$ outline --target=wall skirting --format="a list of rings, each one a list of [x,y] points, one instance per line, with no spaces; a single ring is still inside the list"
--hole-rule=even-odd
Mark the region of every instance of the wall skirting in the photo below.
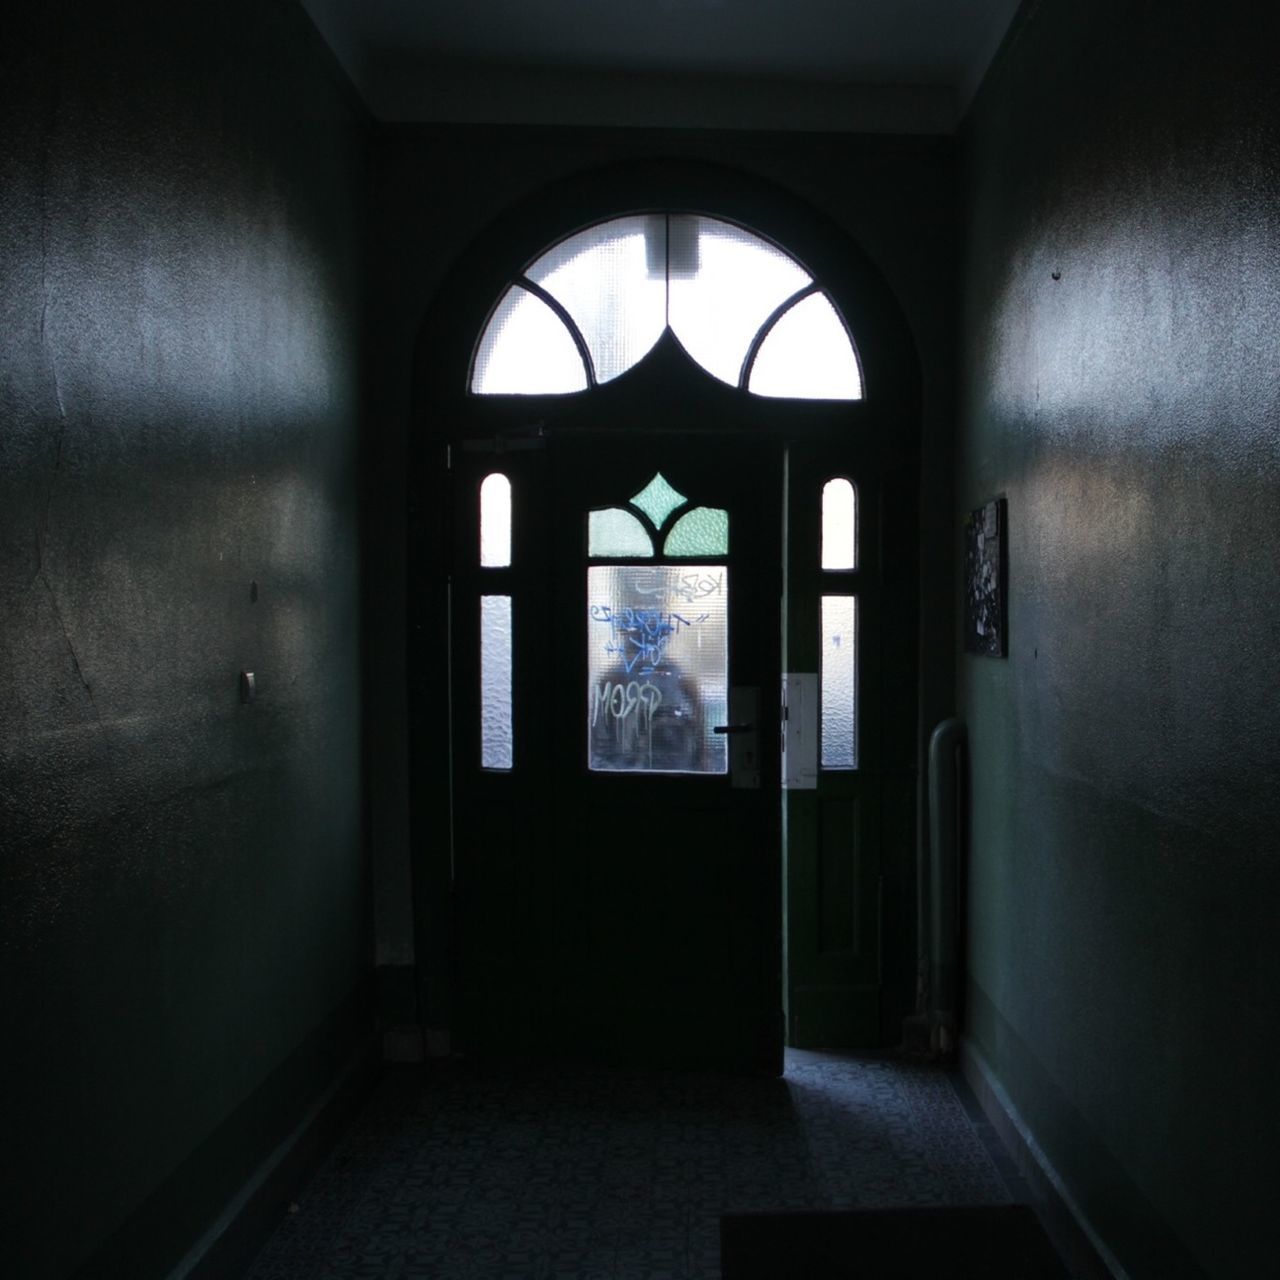
[[[76,1274],[76,1280],[115,1280],[119,1277],[165,1277],[169,1280],[219,1280],[242,1273],[278,1224],[290,1203],[336,1142],[356,1108],[364,1101],[381,1072],[381,1054],[371,1024],[367,985],[362,983],[184,1160]]]
[[[1041,1219],[1069,1270],[1077,1280],[1130,1280],[1129,1276],[1092,1227],[972,1039],[962,1035],[959,1045],[959,1066],[964,1077],[987,1118],[1034,1193]]]

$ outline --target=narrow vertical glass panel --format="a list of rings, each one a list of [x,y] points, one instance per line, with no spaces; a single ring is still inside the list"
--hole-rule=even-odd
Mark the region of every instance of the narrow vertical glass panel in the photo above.
[[[726,738],[713,732],[715,726],[726,723],[728,684],[728,569],[722,565],[682,565],[678,566],[591,566],[587,568],[587,728],[589,768],[596,771],[724,774],[728,768]]]
[[[811,399],[857,400],[862,398],[861,372],[847,331],[826,295],[816,292],[803,299],[784,313],[767,335],[757,352],[748,383],[748,391],[762,396]]]
[[[615,219],[579,232],[549,249],[525,273],[561,303],[576,323],[591,354],[598,384],[607,382],[633,366],[654,346],[666,324],[665,274],[662,265],[665,254],[665,218],[640,215]]]
[[[678,267],[669,273],[668,323],[688,354],[709,373],[724,382],[737,387],[745,355],[756,334],[773,311],[789,297],[812,282],[807,272],[782,250],[742,228],[715,219],[672,214],[672,245],[680,247]]]
[[[705,507],[695,507],[680,517],[667,535],[663,550],[665,555],[675,557],[702,556],[723,556],[728,554],[729,517],[727,510]]]
[[[852,769],[857,767],[857,719],[856,710],[857,668],[857,598],[853,596],[824,595],[821,600],[820,706],[821,712],[821,766],[828,769]]]
[[[471,390],[480,394],[552,394],[585,390],[588,384],[585,368],[577,346],[561,319],[542,299],[517,285],[507,289],[481,337],[473,368]]]
[[[660,473],[656,473],[651,481],[639,492],[631,497],[630,502],[649,517],[655,528],[660,530],[668,516],[687,501]]]
[[[512,769],[513,760],[512,699],[512,661],[513,655],[512,600],[509,595],[486,595],[480,597],[481,766],[492,769]]]
[[[618,507],[589,512],[588,521],[588,554],[591,558],[628,556],[649,558],[653,556],[653,546],[648,532],[634,514]]]
[[[485,478],[480,487],[480,562],[482,567],[508,567],[511,563],[511,485],[507,477],[500,473],[492,473]]]
[[[835,477],[824,484],[822,496],[822,521],[821,566],[823,570],[851,570],[856,568],[856,494],[850,480]]]

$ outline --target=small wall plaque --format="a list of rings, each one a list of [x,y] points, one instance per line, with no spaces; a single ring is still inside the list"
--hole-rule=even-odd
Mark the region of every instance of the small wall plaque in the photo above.
[[[964,649],[967,653],[996,657],[1007,657],[1006,542],[1007,507],[1005,499],[1000,497],[972,511],[965,522],[965,582]]]

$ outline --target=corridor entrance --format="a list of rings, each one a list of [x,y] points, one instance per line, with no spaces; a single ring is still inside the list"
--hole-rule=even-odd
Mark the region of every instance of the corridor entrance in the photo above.
[[[452,514],[448,575],[449,806],[449,974],[432,977],[446,1004],[453,1046],[468,1054],[570,1056],[645,1065],[695,1065],[778,1073],[784,1044],[872,1045],[879,1042],[879,454],[866,443],[869,416],[850,339],[828,298],[800,267],[749,231],[693,215],[641,215],[598,226],[544,252],[498,302],[481,337],[471,373],[471,392],[446,452]],[[739,289],[738,352],[727,362],[719,320],[677,301],[676,275],[715,274],[717,238],[763,248],[778,280],[756,300]],[[632,269],[662,300],[641,337],[621,357],[583,307],[582,261],[604,244],[621,276]],[[778,388],[817,367],[815,395]],[[510,352],[515,338],[537,357],[513,373]],[[620,267],[619,239],[631,236],[639,265]]]

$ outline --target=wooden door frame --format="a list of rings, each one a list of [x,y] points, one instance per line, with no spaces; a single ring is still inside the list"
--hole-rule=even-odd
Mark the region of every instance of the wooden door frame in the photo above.
[[[452,905],[451,797],[448,744],[422,709],[450,704],[446,625],[455,516],[447,462],[454,449],[471,448],[515,449],[553,426],[571,397],[523,396],[473,397],[466,391],[472,351],[489,313],[512,277],[544,248],[574,230],[624,213],[664,209],[700,212],[735,222],[776,241],[807,267],[837,305],[857,342],[867,399],[840,406],[790,401],[790,433],[798,440],[856,441],[882,499],[881,548],[894,548],[881,562],[881,571],[916,579],[918,534],[915,510],[919,466],[920,380],[913,342],[896,298],[872,262],[841,228],[792,194],[746,174],[683,161],[662,161],[598,170],[558,182],[515,205],[462,253],[425,315],[415,347],[409,469],[409,527],[410,813],[419,1016],[426,1029],[448,1029],[457,987]],[[881,620],[899,631],[894,670],[881,673],[898,695],[892,743],[883,753],[887,762],[914,760],[917,748],[914,703],[918,665],[914,592],[896,592],[897,614]],[[897,879],[914,886],[914,826],[897,834],[896,856],[912,863]],[[739,392],[744,423],[768,418],[758,398]],[[896,793],[914,789],[915,778],[897,766]],[[895,793],[894,813],[915,809]],[[888,1034],[898,1009],[882,1020]]]

